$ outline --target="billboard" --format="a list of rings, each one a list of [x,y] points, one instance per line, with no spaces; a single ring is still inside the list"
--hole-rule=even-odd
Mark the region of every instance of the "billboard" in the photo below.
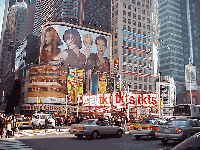
[[[186,65],[185,66],[185,76],[186,86],[186,90],[190,90],[190,80],[191,82],[191,90],[197,90],[196,75],[196,66]]]
[[[40,63],[52,63],[50,64],[60,63],[67,68],[69,66],[73,68],[86,69],[84,70],[93,69],[97,71],[101,71],[106,72],[110,71],[110,52],[111,34],[104,32],[76,26],[70,24],[58,23],[52,23],[45,24],[42,29],[41,40],[40,52],[39,59]]]

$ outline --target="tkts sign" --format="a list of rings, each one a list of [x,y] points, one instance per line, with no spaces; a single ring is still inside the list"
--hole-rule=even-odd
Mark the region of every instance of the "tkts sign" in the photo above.
[[[115,92],[117,93],[109,94],[99,94],[95,95],[88,97],[90,96],[83,96],[83,106],[112,106],[110,105],[116,106],[120,106],[128,104],[131,106],[142,105],[156,105],[157,103],[157,94],[132,94],[130,93],[128,94],[124,92]]]

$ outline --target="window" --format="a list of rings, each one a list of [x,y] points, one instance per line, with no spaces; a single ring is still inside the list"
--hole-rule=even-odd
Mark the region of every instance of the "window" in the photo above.
[[[115,41],[115,46],[117,46],[117,41]]]
[[[138,13],[141,13],[141,9],[139,7],[138,9]]]
[[[143,39],[143,43],[146,43],[146,39],[144,37]]]
[[[116,5],[116,8],[118,8],[118,2]]]
[[[128,12],[128,16],[131,17],[131,12]]]
[[[135,0],[132,0],[132,3],[135,4]]]
[[[141,15],[138,15],[138,20],[141,20]]]
[[[123,30],[126,30],[126,25],[123,25]]]
[[[146,31],[144,31],[143,34],[143,36],[146,36]],[[144,40],[146,41],[146,39]],[[144,26],[144,25],[143,24],[143,26]],[[146,43],[147,42],[145,42],[145,43]]]
[[[149,86],[149,90],[152,90],[152,86],[150,84]]]
[[[147,12],[147,16],[150,16],[150,12],[148,10]]]
[[[137,89],[137,83],[134,83],[134,89]],[[135,79],[135,76],[134,77]],[[136,80],[137,80],[137,79],[136,78]]]
[[[138,42],[141,42],[141,37],[138,37]]]
[[[133,40],[136,41],[136,36],[133,36]]]
[[[136,15],[137,14],[133,13],[133,18],[136,19]]]
[[[123,57],[123,62],[126,62],[126,57]]]
[[[139,21],[138,23],[138,27],[141,27],[141,23]]]
[[[129,42],[128,45],[128,47],[131,47],[131,42]]]
[[[140,2],[137,2],[137,5],[140,6]]]
[[[123,17],[123,22],[126,23],[126,18]]]
[[[131,31],[131,27],[129,26],[128,26],[128,31],[132,32]]]
[[[150,25],[147,25],[147,30],[150,30]]]
[[[142,89],[142,84],[139,84],[139,89]]]
[[[131,20],[129,19],[128,18],[128,23],[131,24]]]
[[[147,85],[144,85],[144,90],[147,90]]]
[[[145,21],[145,17],[144,16],[142,20]]]
[[[133,43],[133,48],[136,48],[136,43]]]
[[[126,41],[123,41],[123,45],[126,46]]]
[[[126,11],[124,9],[123,11],[123,15],[126,15]]]
[[[123,70],[126,70],[126,65],[123,65]]]
[[[146,5],[146,8],[149,9],[149,5]]]
[[[123,4],[123,8],[126,8],[126,4],[124,2]]]
[[[139,28],[138,30],[138,34],[141,34],[141,30]]]
[[[139,80],[140,81],[142,81],[142,77],[140,75]]]
[[[142,10],[142,14],[145,15],[145,10]]]
[[[142,7],[144,7],[144,3],[142,3]]]
[[[136,12],[136,7],[133,7],[133,11]]]
[[[116,12],[116,15],[118,15],[118,9]]]
[[[150,23],[150,19],[148,18],[147,17],[147,22]]]
[[[136,33],[136,28],[133,28],[133,33]]]
[[[128,5],[128,9],[131,10],[131,5]]]

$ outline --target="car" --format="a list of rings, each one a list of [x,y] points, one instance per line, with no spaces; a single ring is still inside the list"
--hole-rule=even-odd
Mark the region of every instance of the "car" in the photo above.
[[[166,123],[167,121],[164,119],[158,119],[158,125],[162,125]]]
[[[52,117],[51,114],[41,113],[36,113],[38,114],[33,114],[32,119],[32,126],[34,127],[38,127],[40,129],[45,126],[45,118],[48,117],[48,125],[47,126],[52,128],[53,130],[55,127],[55,121]]]
[[[112,125],[110,122],[105,120],[101,121],[97,119],[86,119],[88,120],[84,120],[80,123],[79,124],[75,124],[71,125],[69,132],[71,134],[73,134],[79,138],[82,138],[84,136],[89,137],[93,139],[95,139],[99,137],[97,136],[112,135],[116,135],[118,137],[122,137],[123,132],[124,134],[123,128],[120,128],[122,127]]]
[[[19,129],[22,128],[33,128],[31,120],[30,120],[26,118],[19,118],[17,119],[16,120],[16,125]]]
[[[139,120],[131,120],[130,122],[125,125],[125,131],[128,131],[131,125],[135,125],[139,123],[141,121]]]
[[[156,134],[155,134],[157,138],[161,139],[161,141],[164,145],[168,143],[169,140],[177,140],[181,141],[187,138],[192,136],[193,135],[198,132],[200,132],[200,128],[199,124],[197,120],[187,119],[174,119],[176,120],[171,120],[166,123],[163,125],[159,126],[156,130]]]
[[[137,124],[133,125],[131,125],[129,129],[129,134],[131,135],[133,135],[137,138],[135,139],[140,139],[142,135],[143,136],[152,136],[150,137],[155,138],[155,131],[158,126],[158,123],[156,119],[145,119],[143,120]]]

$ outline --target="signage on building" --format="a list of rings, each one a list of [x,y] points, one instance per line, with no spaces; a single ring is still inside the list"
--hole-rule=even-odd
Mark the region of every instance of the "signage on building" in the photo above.
[[[191,90],[189,89],[193,90],[197,90],[196,74],[196,66],[186,65],[185,66],[185,76],[186,86],[186,90]]]

